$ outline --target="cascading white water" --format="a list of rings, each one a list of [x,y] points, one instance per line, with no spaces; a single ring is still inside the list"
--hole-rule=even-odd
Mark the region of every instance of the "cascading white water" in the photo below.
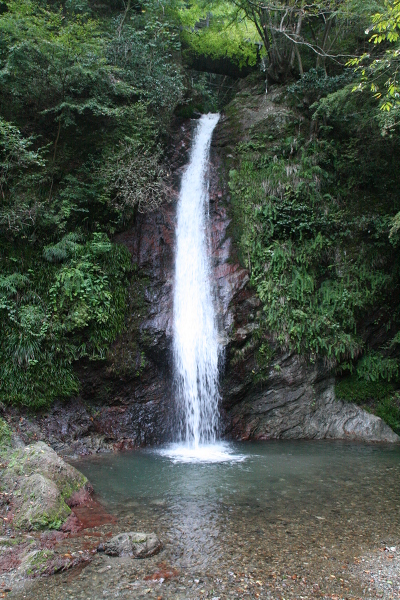
[[[173,339],[174,363],[177,397],[181,423],[180,441],[193,449],[215,442],[217,436],[219,415],[218,367],[219,351],[218,335],[210,274],[208,219],[208,169],[210,146],[213,131],[219,119],[219,114],[208,114],[201,117],[196,130],[189,162],[182,179],[177,218],[174,299],[174,318]]]

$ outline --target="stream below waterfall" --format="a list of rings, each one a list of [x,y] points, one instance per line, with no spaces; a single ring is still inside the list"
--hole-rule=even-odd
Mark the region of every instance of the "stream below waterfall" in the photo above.
[[[10,594],[8,598],[78,599],[123,598],[184,599],[211,598],[223,600],[233,598],[399,598],[400,581],[389,577],[385,588],[374,584],[368,561],[376,554],[391,567],[397,561],[397,549],[386,553],[384,548],[393,548],[400,539],[400,448],[396,446],[321,441],[279,442],[228,444],[234,460],[217,463],[183,462],[173,460],[155,448],[87,458],[76,463],[93,484],[98,499],[117,521],[95,527],[63,541],[65,551],[78,550],[84,545],[94,547],[108,535],[124,531],[154,531],[163,540],[164,548],[160,554],[149,559],[113,558],[98,553],[88,566],[34,582],[23,592]]]

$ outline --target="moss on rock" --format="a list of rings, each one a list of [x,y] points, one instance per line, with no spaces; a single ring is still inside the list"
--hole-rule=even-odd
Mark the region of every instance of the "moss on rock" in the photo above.
[[[34,473],[28,477],[21,477],[19,489],[20,495],[17,502],[19,506],[14,517],[14,526],[19,529],[37,530],[40,529],[58,529],[70,514],[71,510],[64,501],[60,492],[56,484],[49,479],[38,473]]]
[[[14,526],[19,529],[58,529],[68,517],[71,511],[67,503],[68,499],[76,492],[88,487],[88,482],[85,476],[76,469],[66,463],[48,446],[42,442],[37,443],[9,452],[6,458],[7,465],[0,477],[1,488],[8,492],[13,492],[13,498]]]
[[[11,455],[8,467],[15,476],[28,476],[37,472],[55,483],[63,499],[67,499],[75,492],[80,490],[87,482],[87,478],[75,468],[68,464],[59,457],[53,449],[43,442],[39,442],[17,450]]]
[[[11,445],[12,435],[11,429],[10,429],[8,425],[4,419],[0,418],[0,450],[5,448]]]

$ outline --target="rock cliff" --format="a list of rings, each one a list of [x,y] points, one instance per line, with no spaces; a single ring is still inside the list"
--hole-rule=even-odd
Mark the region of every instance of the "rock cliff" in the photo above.
[[[210,214],[212,223],[211,242],[213,273],[218,301],[219,330],[225,349],[221,381],[223,425],[225,435],[238,439],[340,438],[361,440],[397,442],[399,438],[382,420],[354,405],[336,401],[334,391],[334,380],[323,364],[309,364],[296,354],[288,354],[279,350],[268,332],[263,333],[273,351],[273,356],[260,359],[257,337],[259,301],[248,285],[250,274],[240,265],[232,234],[234,226],[226,181],[233,145],[246,137],[246,129],[268,118],[274,128],[289,116],[286,108],[279,105],[275,108],[262,95],[241,107],[240,96],[234,101],[229,117],[223,115],[213,140],[210,169]],[[106,363],[80,363],[77,369],[82,385],[81,396],[64,404],[58,403],[44,415],[16,422],[20,415],[13,417],[20,434],[24,439],[46,439],[57,451],[80,454],[112,448],[119,449],[164,442],[171,439],[174,405],[171,381],[172,300],[175,215],[180,176],[186,162],[195,121],[186,121],[178,125],[169,156],[172,172],[172,201],[155,213],[139,214],[134,225],[116,238],[131,252],[134,272],[128,293],[129,301],[125,330],[111,348]]]

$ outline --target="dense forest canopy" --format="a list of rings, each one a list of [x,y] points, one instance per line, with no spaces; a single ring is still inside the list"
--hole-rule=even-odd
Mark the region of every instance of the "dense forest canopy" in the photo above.
[[[400,342],[399,285],[400,204],[399,199],[399,119],[400,1],[324,0],[308,3],[303,0],[198,0],[188,4],[177,0],[111,1],[103,4],[94,0],[9,0],[0,2],[0,339],[0,401],[37,408],[78,393],[79,384],[72,365],[81,358],[102,360],[124,324],[127,282],[131,276],[131,260],[126,248],[113,242],[113,236],[130,224],[138,212],[156,209],[169,198],[169,170],[165,154],[174,124],[197,111],[220,110],[238,87],[235,78],[250,74],[247,87],[263,94],[279,88],[279,98],[295,112],[297,121],[288,123],[283,137],[265,129],[252,132],[250,141],[238,143],[229,177],[238,246],[265,309],[259,331],[274,331],[279,344],[313,360],[322,357],[336,373],[350,373],[338,386],[338,395],[357,401],[378,397],[381,414],[395,427],[400,427],[396,387],[398,376],[397,348]],[[366,316],[387,331],[377,344],[363,333],[360,324]],[[260,333],[259,360],[268,360],[269,350]]]

